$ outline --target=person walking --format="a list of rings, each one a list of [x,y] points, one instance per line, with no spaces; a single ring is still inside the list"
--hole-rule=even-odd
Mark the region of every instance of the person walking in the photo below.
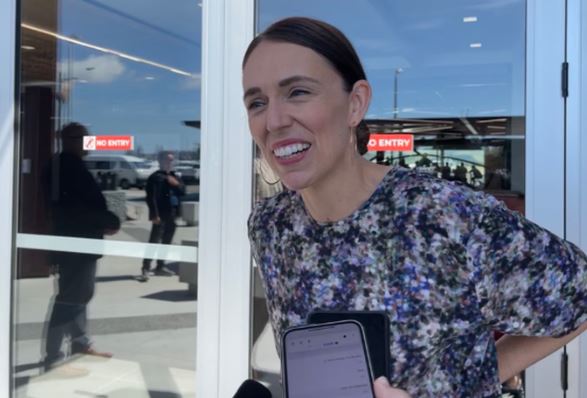
[[[146,199],[149,210],[149,218],[152,224],[149,240],[149,243],[157,243],[170,244],[173,238],[176,228],[176,224],[175,219],[179,213],[180,199],[185,193],[185,186],[180,178],[172,170],[174,158],[173,154],[168,151],[161,151],[158,156],[159,166],[159,170],[150,175],[146,183]],[[170,276],[176,274],[167,267],[162,259],[157,259],[157,265],[155,269],[155,275]],[[146,282],[149,278],[151,258],[145,258],[143,262],[140,280]]]

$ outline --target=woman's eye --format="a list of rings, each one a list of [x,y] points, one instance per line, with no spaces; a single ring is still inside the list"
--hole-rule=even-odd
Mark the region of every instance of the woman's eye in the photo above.
[[[309,94],[309,91],[304,89],[300,89],[299,88],[295,89],[292,89],[290,93],[290,97],[295,97],[303,95]]]
[[[254,110],[259,108],[264,105],[264,102],[260,100],[253,100],[248,104],[247,109],[252,110]]]

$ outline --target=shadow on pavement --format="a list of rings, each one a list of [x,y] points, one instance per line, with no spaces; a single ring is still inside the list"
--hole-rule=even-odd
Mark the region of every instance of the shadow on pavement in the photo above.
[[[96,277],[96,282],[110,282],[126,280],[134,280],[137,278],[136,275],[114,275],[112,276],[100,276]]]
[[[197,299],[190,292],[185,289],[181,289],[179,290],[170,290],[162,291],[143,296],[141,297],[144,298],[153,299],[167,301],[175,302],[196,301]]]
[[[43,362],[33,362],[35,363],[30,363],[18,365],[14,367],[14,372],[15,374],[29,370],[39,368],[43,366]]]

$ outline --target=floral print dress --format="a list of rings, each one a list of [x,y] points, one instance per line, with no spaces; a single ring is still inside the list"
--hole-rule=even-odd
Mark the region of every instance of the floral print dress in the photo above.
[[[493,330],[513,335],[558,336],[567,334],[587,320],[587,258],[578,248],[508,209],[494,197],[420,172],[397,167],[390,170],[367,201],[349,216],[336,222],[319,224],[307,213],[300,194],[290,191],[281,193],[258,204],[249,218],[249,234],[253,256],[260,269],[267,298],[267,304],[279,352],[281,333],[288,327],[305,323],[306,316],[314,309],[349,310],[385,310],[390,319],[391,383],[411,393],[413,397],[494,397],[500,394]]]

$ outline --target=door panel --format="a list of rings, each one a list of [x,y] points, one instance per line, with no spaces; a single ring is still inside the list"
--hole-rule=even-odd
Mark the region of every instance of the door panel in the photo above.
[[[13,397],[72,396],[76,394],[138,396],[167,395],[186,397],[195,395],[197,258],[198,252],[199,180],[194,177],[200,158],[201,37],[202,3],[188,0],[163,1],[26,0],[20,1],[18,64],[18,143],[16,185],[16,244],[12,302],[13,316],[12,353]]]
[[[345,2],[344,7],[338,1],[296,2],[257,0],[257,33],[282,17],[300,15],[322,19],[338,27],[348,36],[359,54],[373,89],[373,98],[366,119],[371,133],[389,137],[399,133],[413,135],[414,151],[389,151],[375,147],[364,156],[374,162],[421,169],[442,178],[462,181],[475,189],[485,191],[504,201],[508,207],[521,213],[562,236],[563,204],[563,165],[564,143],[563,102],[560,96],[560,64],[564,58],[564,6],[561,1],[549,3],[519,0],[489,2],[451,1],[439,3],[428,1],[379,1]],[[266,362],[260,364],[255,355],[261,356],[267,335],[262,327],[268,322],[258,278],[255,283],[255,304],[253,318],[253,373],[273,384],[278,370],[275,353],[266,356]],[[552,369],[559,360],[557,354],[535,367],[542,376],[536,378],[530,370],[532,396],[563,396]],[[278,192],[267,188],[272,178],[256,169],[258,198]],[[549,390],[541,395],[543,386],[549,384]],[[546,368],[550,369],[549,377],[541,372]]]

